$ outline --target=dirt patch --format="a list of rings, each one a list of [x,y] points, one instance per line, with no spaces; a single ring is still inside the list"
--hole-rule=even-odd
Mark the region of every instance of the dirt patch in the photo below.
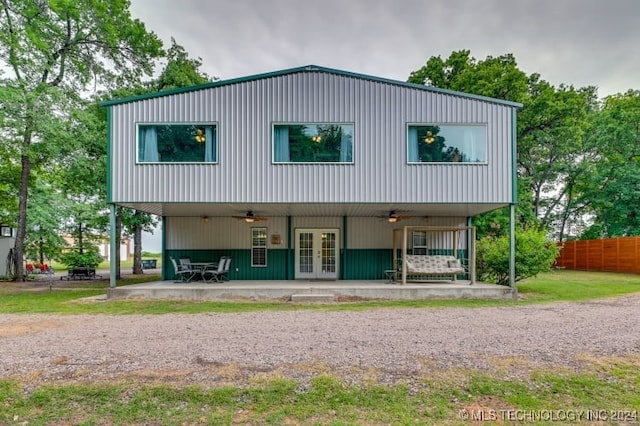
[[[48,319],[38,320],[14,320],[10,323],[0,323],[0,338],[19,336],[40,332],[47,329],[60,327],[65,325],[64,321]]]

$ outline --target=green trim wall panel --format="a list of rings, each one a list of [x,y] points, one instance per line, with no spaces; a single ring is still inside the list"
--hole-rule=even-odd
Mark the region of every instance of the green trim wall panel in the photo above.
[[[392,263],[393,263],[392,249],[348,249],[346,254],[349,262],[343,265],[343,275],[345,280],[376,280],[385,279],[384,270],[393,269]],[[440,250],[430,250],[429,255],[452,255],[453,251],[449,249],[444,249]],[[467,250],[458,250],[458,258],[463,259],[467,258]]]
[[[188,257],[193,262],[215,262],[222,256],[230,256],[232,260],[228,277],[232,280],[287,280],[287,249],[269,249],[267,252],[267,267],[251,267],[251,250],[167,250],[165,255],[166,261],[163,265],[163,272],[166,280],[171,280],[175,279],[175,274],[171,260],[172,257],[177,260],[182,257]]]
[[[172,257],[177,260],[182,257],[189,257],[192,262],[215,262],[222,256],[232,256],[232,261],[229,276],[229,280],[290,280],[287,273],[289,250],[285,249],[269,249],[267,253],[267,267],[251,267],[251,250],[167,250],[163,264],[163,275],[167,281],[175,279],[175,275],[170,258]],[[343,255],[348,259],[348,263],[342,265],[341,277],[345,280],[378,280],[385,279],[384,271],[392,268],[392,249],[347,249]],[[452,250],[432,250],[429,254],[452,254]],[[458,250],[458,258],[466,259],[466,250]]]
[[[384,278],[384,271],[392,267],[392,249],[346,249],[345,256],[349,262],[343,265],[343,276],[345,280],[376,280]]]

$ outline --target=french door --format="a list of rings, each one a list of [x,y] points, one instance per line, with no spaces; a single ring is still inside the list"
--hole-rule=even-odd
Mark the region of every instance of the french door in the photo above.
[[[296,229],[295,234],[295,266],[296,270],[295,275],[296,279],[338,279],[339,253],[339,229]]]

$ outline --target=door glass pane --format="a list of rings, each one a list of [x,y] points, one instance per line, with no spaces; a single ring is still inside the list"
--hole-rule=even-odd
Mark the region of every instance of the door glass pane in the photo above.
[[[322,233],[322,263],[321,267],[323,272],[336,272],[336,233]]]
[[[313,233],[301,232],[299,235],[299,272],[304,273],[313,273]]]

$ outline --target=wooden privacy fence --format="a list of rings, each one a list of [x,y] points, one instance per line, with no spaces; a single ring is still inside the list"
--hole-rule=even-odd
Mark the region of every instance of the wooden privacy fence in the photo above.
[[[591,271],[630,273],[640,274],[640,237],[623,237],[619,238],[614,238],[595,240],[586,240],[563,242],[560,253],[556,261],[556,266],[568,269]]]

